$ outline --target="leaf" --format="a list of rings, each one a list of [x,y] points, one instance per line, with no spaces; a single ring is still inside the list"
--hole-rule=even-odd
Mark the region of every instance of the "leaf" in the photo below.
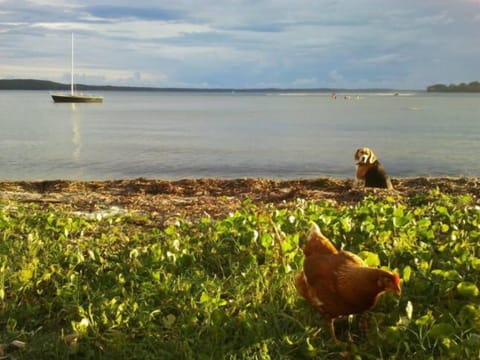
[[[458,315],[458,318],[463,322],[469,324],[474,324],[480,321],[480,307],[472,304],[465,304],[461,309]]]
[[[478,286],[474,284],[469,282],[461,282],[456,286],[457,291],[462,297],[469,298],[477,297],[479,295],[479,291]]]
[[[437,323],[439,324],[434,324],[431,328],[428,333],[428,336],[435,340],[441,339],[443,338],[447,338],[451,336],[455,333],[455,329],[451,324],[447,323]]]
[[[33,274],[32,270],[28,269],[22,269],[24,270],[20,270],[18,274],[20,282],[26,283],[33,278]]]
[[[430,219],[426,218],[421,218],[417,223],[418,228],[421,229],[426,229],[430,227],[431,223]]]
[[[442,206],[438,206],[437,205],[436,210],[438,214],[447,216],[449,215],[448,210],[446,207]]]
[[[176,322],[176,318],[175,315],[171,314],[169,314],[163,318],[163,324],[165,327],[166,328],[171,328],[174,324]]]
[[[393,226],[399,228],[409,223],[410,219],[408,216],[404,215],[404,212],[402,208],[396,208],[393,212]]]
[[[411,267],[407,265],[407,266],[404,267],[403,272],[402,278],[404,282],[408,282],[410,279],[412,271]]]
[[[349,217],[343,218],[341,218],[340,221],[342,225],[343,230],[348,233],[349,232],[351,232],[352,228],[352,219]]]
[[[415,320],[415,324],[419,326],[427,325],[428,324],[432,322],[434,318],[430,312],[428,312],[428,313],[422,316]]]
[[[200,303],[206,303],[210,301],[210,296],[205,291],[203,292],[202,293],[200,297]]]
[[[398,326],[388,326],[385,330],[384,328],[383,335],[382,333],[385,342],[386,341],[388,345],[393,346],[391,345],[395,346],[401,341],[402,337],[402,333]]]
[[[457,280],[461,279],[461,277],[457,270],[448,270],[436,269],[432,271],[432,274],[438,276],[442,277],[445,280]]]
[[[380,266],[380,260],[379,256],[375,253],[367,251],[363,251],[358,254],[358,255],[361,259],[362,258],[367,265],[372,267],[376,267]]]
[[[281,249],[284,254],[293,250],[297,250],[298,238],[298,234],[293,235],[295,236],[287,236],[281,243]]]
[[[265,232],[260,235],[260,243],[263,248],[267,249],[271,248],[274,244],[274,240],[273,236],[269,233],[265,233]]]
[[[310,339],[308,336],[306,339],[307,349],[309,352],[313,352],[315,351],[315,347],[311,344]]]
[[[470,260],[472,268],[476,270],[480,270],[480,259],[478,258],[474,257]]]

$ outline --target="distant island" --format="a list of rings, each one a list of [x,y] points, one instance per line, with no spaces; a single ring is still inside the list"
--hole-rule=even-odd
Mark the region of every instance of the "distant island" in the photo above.
[[[70,91],[70,84],[64,84],[51,81],[31,79],[0,79],[0,90],[32,90],[55,91]],[[89,91],[93,90],[108,91],[153,91],[164,90],[163,88],[141,87],[117,86],[100,86],[80,84],[75,84],[76,89],[79,91]]]
[[[349,89],[327,88],[236,88],[187,88],[165,87],[145,87],[123,86],[116,86],[106,85],[100,86],[80,84],[75,84],[77,91],[150,91],[154,92],[163,91],[169,92],[176,91],[180,92],[184,91],[195,92],[266,92],[279,93],[283,92],[300,93],[310,93],[323,92],[330,93],[334,92],[338,93],[345,92],[364,93],[373,92],[398,93],[399,90],[382,88],[362,89]],[[70,85],[50,81],[31,79],[0,79],[0,90],[31,90],[54,91],[70,91]],[[416,90],[407,90],[411,92]]]
[[[427,87],[427,91],[430,92],[480,92],[480,82],[476,81],[475,81],[468,84],[465,83],[455,84],[446,85],[442,84],[437,84],[430,86]]]

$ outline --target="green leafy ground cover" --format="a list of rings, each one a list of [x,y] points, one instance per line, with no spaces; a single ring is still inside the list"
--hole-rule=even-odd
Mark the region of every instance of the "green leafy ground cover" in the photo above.
[[[23,341],[27,346],[11,353],[5,348],[3,356],[19,359],[187,359],[335,359],[343,357],[358,359],[475,359],[480,357],[480,206],[470,196],[448,195],[433,191],[412,198],[392,197],[382,199],[370,196],[352,206],[325,201],[316,203],[298,200],[293,210],[244,203],[240,210],[221,220],[203,219],[197,222],[180,221],[168,227],[158,227],[148,215],[130,214],[96,217],[11,202],[0,204],[0,343],[8,344],[15,340]],[[311,222],[315,222],[335,244],[358,254],[373,266],[384,266],[398,271],[402,277],[403,292],[401,298],[386,294],[369,314],[368,332],[361,332],[356,321],[337,320],[337,336],[345,339],[349,326],[356,342],[350,346],[333,344],[320,317],[298,296],[294,287],[294,277],[303,262],[302,247]]]

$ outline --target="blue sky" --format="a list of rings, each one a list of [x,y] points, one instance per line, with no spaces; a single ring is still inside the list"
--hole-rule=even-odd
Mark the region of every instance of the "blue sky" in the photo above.
[[[91,84],[174,87],[261,88],[265,87],[304,88],[328,87],[341,88],[377,88],[422,89],[434,83],[456,83],[480,80],[480,0],[222,0],[164,0],[160,1],[146,0],[103,0],[0,0],[0,78],[32,78],[69,82],[70,50],[70,35],[75,32],[77,82]]]

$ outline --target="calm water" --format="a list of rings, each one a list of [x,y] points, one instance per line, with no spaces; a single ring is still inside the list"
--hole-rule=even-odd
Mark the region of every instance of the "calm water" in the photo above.
[[[353,151],[358,147],[367,146],[373,148],[393,177],[434,175],[480,176],[480,95],[411,93],[393,97],[382,94],[362,94],[360,99],[331,99],[328,94],[221,94],[104,92],[104,104],[54,104],[46,92],[0,91],[0,180],[78,179],[104,179],[141,177],[171,179],[206,177],[236,178],[241,177],[303,178],[322,176],[354,177]]]

